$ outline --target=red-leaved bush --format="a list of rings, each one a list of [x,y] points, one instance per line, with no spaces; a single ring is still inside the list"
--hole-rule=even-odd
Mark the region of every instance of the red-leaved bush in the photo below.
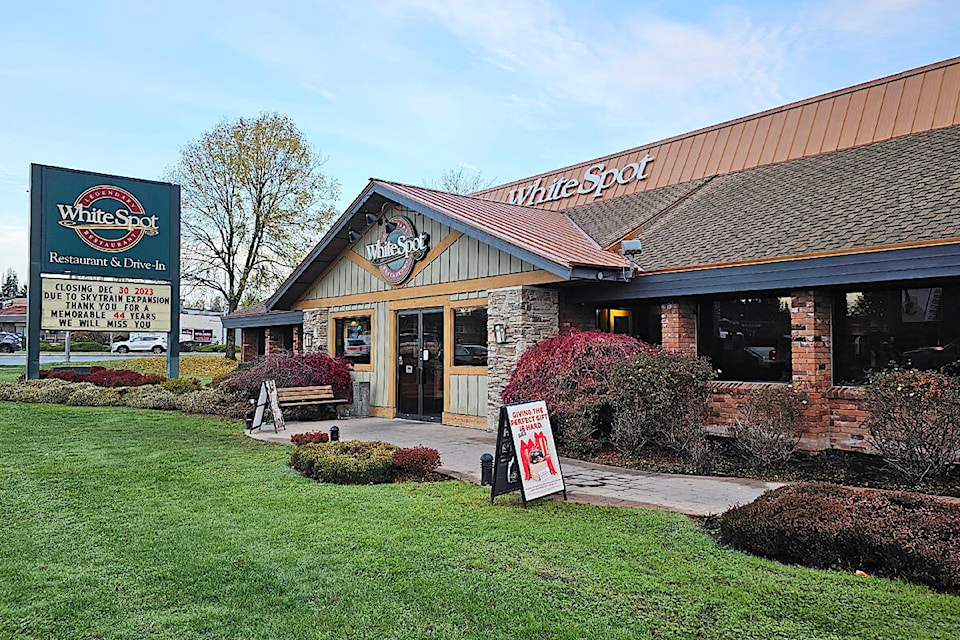
[[[617,335],[599,331],[577,331],[573,330],[545,340],[523,353],[501,395],[502,401],[509,403],[542,399],[546,402],[558,442],[564,446],[588,451],[599,432],[609,430],[611,416],[608,374],[618,364],[635,354],[660,352],[658,348],[625,335]]]
[[[48,378],[65,380],[71,382],[88,382],[101,387],[132,387],[163,383],[167,378],[156,374],[143,374],[131,370],[119,369],[115,370],[97,366],[93,366],[88,374],[68,370],[56,371],[40,371],[40,379]]]
[[[348,360],[341,358],[332,358],[323,352],[309,354],[289,354],[267,355],[231,375],[226,384],[249,397],[256,397],[262,381],[274,379],[278,387],[295,387],[331,385],[336,397],[352,401],[352,382]]]
[[[440,453],[435,449],[419,446],[407,448],[401,448],[394,451],[392,455],[393,462],[397,468],[398,475],[403,479],[423,479],[438,468],[440,464]]]
[[[325,443],[329,441],[329,437],[328,433],[321,431],[313,431],[315,432],[310,432],[298,434],[293,434],[291,437],[291,444],[298,445],[316,443]]]
[[[960,506],[931,496],[915,493],[856,489],[824,483],[812,483],[786,486],[766,493],[752,503],[728,511],[719,518],[719,532],[723,541],[738,549],[783,562],[821,568],[837,567],[902,579],[949,591],[960,591]]]

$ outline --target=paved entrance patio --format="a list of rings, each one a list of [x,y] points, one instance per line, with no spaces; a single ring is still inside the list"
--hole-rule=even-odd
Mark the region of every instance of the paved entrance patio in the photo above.
[[[761,494],[782,484],[749,479],[711,477],[643,472],[561,458],[562,469],[570,501],[611,506],[635,506],[668,510],[698,516],[720,513],[735,505],[749,503]],[[441,455],[441,472],[474,483],[480,483],[480,455],[495,450],[496,434],[481,430],[397,419],[371,418],[351,418],[338,420],[287,423],[287,429],[275,434],[270,428],[255,430],[251,437],[265,441],[288,443],[292,434],[319,430],[328,431],[333,424],[339,426],[341,439],[381,440],[405,447],[420,445],[437,449]]]

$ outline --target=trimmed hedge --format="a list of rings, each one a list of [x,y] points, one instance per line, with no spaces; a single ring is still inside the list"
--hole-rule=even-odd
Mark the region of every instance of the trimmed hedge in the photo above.
[[[262,381],[274,379],[278,387],[295,387],[325,385],[332,385],[335,397],[352,401],[352,381],[349,362],[344,358],[331,358],[328,354],[318,352],[304,355],[292,354],[268,355],[248,365],[244,363],[230,376],[226,384],[249,398],[257,396]]]
[[[329,442],[329,437],[328,433],[321,431],[315,431],[298,434],[293,434],[291,437],[291,443],[295,445],[318,443],[324,443]]]
[[[862,490],[824,483],[811,483],[784,487],[765,493],[753,503],[729,510],[718,519],[721,541],[743,551],[783,562],[818,568],[837,568],[902,579],[947,591],[960,592],[960,505],[918,493]]]
[[[414,447],[396,449],[391,456],[397,470],[398,475],[403,479],[424,480],[440,466],[440,454],[436,449],[419,446]]]
[[[305,476],[323,482],[337,484],[378,484],[392,482],[394,475],[394,466],[392,454],[398,447],[381,441],[364,442],[358,441],[339,441],[321,444],[308,444],[296,446],[291,453],[290,466]]]
[[[101,387],[130,387],[159,384],[165,381],[166,377],[155,374],[143,374],[127,369],[109,369],[99,366],[92,366],[89,373],[84,373],[68,370],[40,370],[40,379],[59,379],[71,382],[88,382]]]

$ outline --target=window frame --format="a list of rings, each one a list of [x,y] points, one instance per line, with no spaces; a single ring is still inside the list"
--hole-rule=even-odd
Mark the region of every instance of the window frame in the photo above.
[[[372,307],[354,310],[329,312],[328,339],[328,353],[332,358],[337,358],[337,321],[349,318],[368,318],[370,325],[370,363],[355,363],[348,358],[344,358],[351,364],[353,371],[374,372],[375,363],[376,328],[375,319],[375,311]]]
[[[445,322],[447,328],[446,347],[450,355],[447,369],[450,375],[489,375],[489,365],[454,365],[455,335],[455,330],[454,326],[457,310],[467,309],[479,307],[487,308],[487,299],[483,298],[453,301],[445,310],[446,314]],[[489,351],[489,311],[488,320],[486,345]]]

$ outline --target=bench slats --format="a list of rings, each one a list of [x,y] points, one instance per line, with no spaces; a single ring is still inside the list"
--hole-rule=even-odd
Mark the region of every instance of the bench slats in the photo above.
[[[335,398],[331,385],[317,385],[319,386],[278,388],[278,401],[283,406],[300,406],[314,404],[340,404],[347,403],[347,399]]]

